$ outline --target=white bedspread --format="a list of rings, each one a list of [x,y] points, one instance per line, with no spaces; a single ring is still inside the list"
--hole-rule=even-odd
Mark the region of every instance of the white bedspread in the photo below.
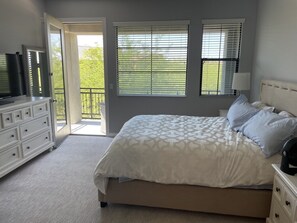
[[[276,155],[266,159],[256,144],[252,141],[241,134],[232,131],[224,117],[201,117],[166,115],[140,115],[129,120],[114,139],[108,150],[98,164],[95,170],[94,177],[95,184],[102,193],[105,193],[109,177],[124,177],[167,184],[182,184],[197,185],[223,188],[228,187],[272,184],[274,173],[270,163],[278,163],[280,160],[280,155]]]

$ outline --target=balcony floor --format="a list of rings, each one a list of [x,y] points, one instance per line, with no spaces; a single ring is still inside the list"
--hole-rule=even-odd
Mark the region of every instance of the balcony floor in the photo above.
[[[88,135],[106,135],[105,133],[101,131],[101,120],[93,120],[85,119],[75,124],[71,124],[71,134]]]

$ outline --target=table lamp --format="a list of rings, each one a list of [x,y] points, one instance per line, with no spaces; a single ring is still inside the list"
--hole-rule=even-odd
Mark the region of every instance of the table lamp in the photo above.
[[[247,90],[251,89],[250,88],[250,73],[248,72],[244,73],[234,73],[233,78],[232,85],[232,89],[233,89],[239,92],[240,95],[240,91]]]

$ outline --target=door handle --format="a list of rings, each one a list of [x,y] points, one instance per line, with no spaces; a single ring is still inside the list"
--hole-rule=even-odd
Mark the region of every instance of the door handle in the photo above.
[[[50,100],[53,102],[51,103],[56,103],[58,101],[55,99]]]

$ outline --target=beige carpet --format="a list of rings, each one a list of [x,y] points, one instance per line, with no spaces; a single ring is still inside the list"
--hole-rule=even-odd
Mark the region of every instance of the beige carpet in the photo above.
[[[140,207],[121,205],[109,205],[107,208],[101,209],[97,200],[97,191],[93,183],[92,174],[96,164],[112,140],[106,137],[84,136],[69,136],[59,148],[50,153],[46,152],[23,166],[14,171],[0,180],[0,223],[46,223],[50,222],[55,223],[90,223],[94,222],[103,223],[193,223],[265,223],[264,219],[255,219],[181,211],[153,208]]]

